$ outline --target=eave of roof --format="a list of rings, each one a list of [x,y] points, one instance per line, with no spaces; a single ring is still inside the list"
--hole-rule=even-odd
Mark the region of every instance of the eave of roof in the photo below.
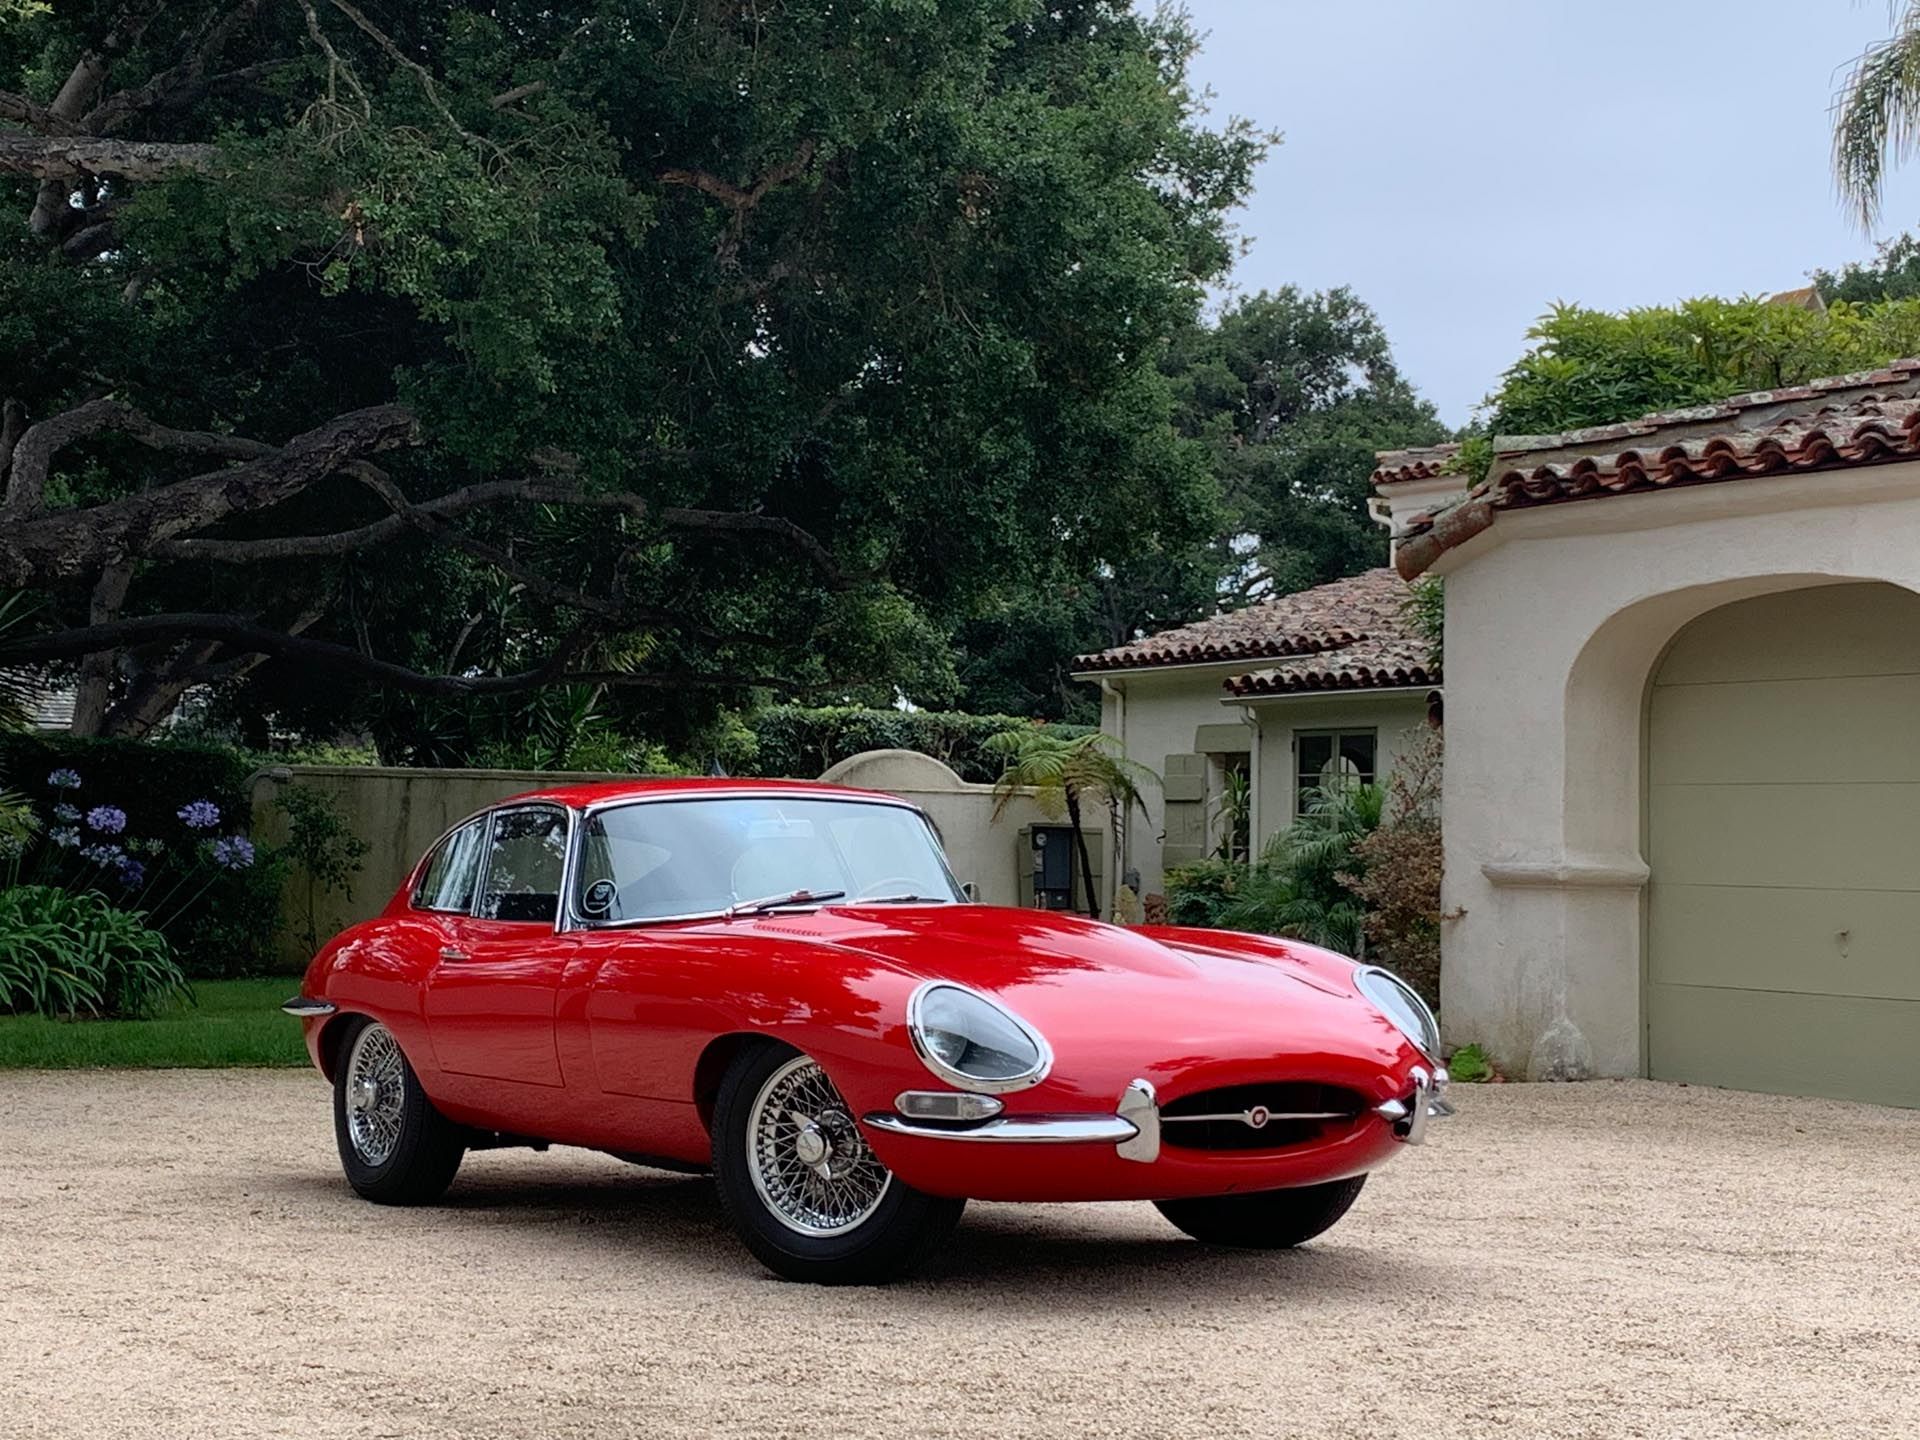
[[[1920,359],[1907,359],[1874,371],[1832,377],[1785,389],[1752,393],[1689,409],[1658,413],[1633,421],[1545,436],[1498,437],[1494,443],[1496,458],[1486,477],[1449,505],[1410,520],[1395,548],[1395,569],[1409,581],[1426,571],[1440,556],[1486,530],[1503,511],[1787,474],[1809,473],[1920,458]]]
[[[1460,452],[1460,444],[1450,442],[1432,446],[1376,452],[1376,467],[1371,476],[1372,485],[1380,487],[1436,478],[1453,473],[1447,468]]]

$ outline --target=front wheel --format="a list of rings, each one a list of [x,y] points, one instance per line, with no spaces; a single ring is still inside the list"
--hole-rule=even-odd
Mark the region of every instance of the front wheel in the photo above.
[[[391,1031],[375,1020],[358,1017],[343,1039],[334,1080],[334,1109],[337,1143],[344,1171],[352,1188],[364,1198],[383,1204],[414,1205],[433,1203],[446,1191],[460,1166],[465,1148],[462,1132],[433,1107]]]
[[[743,1052],[727,1071],[715,1103],[713,1168],[722,1205],[745,1244],[766,1267],[785,1278],[825,1284],[880,1284],[909,1271],[956,1225],[966,1201],[934,1197],[908,1187],[881,1165],[866,1143],[848,1106],[820,1066],[801,1052],[771,1043]]]
[[[1346,1213],[1365,1185],[1365,1174],[1348,1179],[1311,1186],[1245,1194],[1154,1202],[1163,1216],[1184,1233],[1203,1243],[1242,1248],[1292,1248],[1326,1231]]]

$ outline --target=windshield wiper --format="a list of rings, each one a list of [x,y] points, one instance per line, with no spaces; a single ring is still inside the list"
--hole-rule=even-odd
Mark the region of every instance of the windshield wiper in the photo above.
[[[927,902],[931,903],[952,904],[951,899],[947,898],[909,893],[863,898],[855,902],[862,905],[879,905]]]
[[[791,905],[814,904],[841,898],[847,893],[843,890],[812,891],[804,888],[756,899],[737,902],[726,909],[723,917],[730,919],[738,915],[756,913]]]

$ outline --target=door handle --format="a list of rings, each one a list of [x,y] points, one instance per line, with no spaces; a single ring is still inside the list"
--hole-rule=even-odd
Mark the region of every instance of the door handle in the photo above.
[[[471,958],[464,952],[452,946],[442,946],[439,952],[439,958],[446,962],[462,962],[467,961]]]

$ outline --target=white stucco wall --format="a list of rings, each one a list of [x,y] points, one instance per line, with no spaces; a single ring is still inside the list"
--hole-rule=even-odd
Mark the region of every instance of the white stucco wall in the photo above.
[[[1021,904],[1020,882],[1023,867],[1031,869],[1031,850],[1020,848],[1020,830],[1034,825],[1062,823],[1045,812],[1030,792],[1018,792],[995,818],[997,799],[993,786],[966,782],[941,761],[914,751],[891,749],[864,752],[837,763],[820,777],[825,782],[892,793],[920,807],[937,827],[955,877],[974,886],[977,899],[986,904],[1014,906]],[[1111,855],[1110,825],[1104,807],[1082,817],[1096,855]],[[1110,879],[1100,876],[1102,914],[1110,914]]]
[[[1441,559],[1435,570],[1446,577],[1445,909],[1462,913],[1445,926],[1441,1013],[1448,1043],[1481,1042],[1510,1074],[1643,1074],[1643,731],[1648,682],[1666,646],[1685,623],[1728,602],[1788,588],[1853,580],[1885,581],[1920,591],[1920,465],[1903,463],[1858,470],[1749,480],[1501,513],[1494,527]]]
[[[1194,754],[1203,727],[1246,722],[1240,710],[1222,704],[1224,680],[1247,669],[1245,661],[1233,664],[1185,666],[1101,677],[1103,694],[1102,728],[1119,742],[1126,756],[1161,777],[1167,774],[1169,757]],[[1144,820],[1137,810],[1128,821],[1122,868],[1139,871],[1142,896],[1164,890],[1162,839],[1168,823],[1164,785],[1148,784],[1142,789],[1147,811]],[[1250,754],[1253,731],[1247,730],[1245,743]],[[1216,797],[1210,792],[1202,803],[1211,806]]]
[[[1377,764],[1383,778],[1426,727],[1429,690],[1353,691],[1322,695],[1280,696],[1241,701],[1227,697],[1222,685],[1229,676],[1246,672],[1247,661],[1223,665],[1189,666],[1103,677],[1103,729],[1120,741],[1128,757],[1165,776],[1169,757],[1219,750],[1222,725],[1243,725],[1255,786],[1252,835],[1255,852],[1293,820],[1293,737],[1295,730],[1372,729],[1378,734]],[[1161,786],[1146,786],[1147,818],[1134,815],[1125,844],[1126,866],[1139,871],[1142,896],[1164,891],[1164,840],[1167,830],[1167,793]],[[1216,768],[1208,765],[1203,806],[1217,841],[1219,789]]]
[[[1259,725],[1260,747],[1256,776],[1258,791],[1254,829],[1256,848],[1293,821],[1296,778],[1293,739],[1297,731],[1344,730],[1374,730],[1377,737],[1376,757],[1377,777],[1384,784],[1405,753],[1426,733],[1431,686],[1408,690],[1358,691],[1291,697],[1276,697],[1248,702],[1248,709]]]

